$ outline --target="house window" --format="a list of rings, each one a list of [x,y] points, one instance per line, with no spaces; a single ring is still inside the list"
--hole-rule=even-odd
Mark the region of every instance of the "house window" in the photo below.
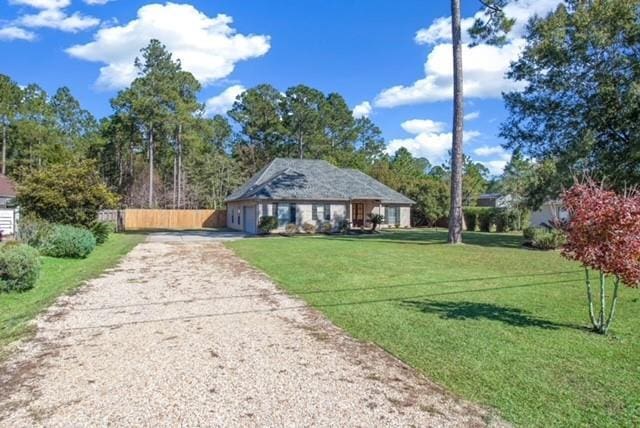
[[[241,219],[240,208],[238,208],[237,211],[237,215],[238,225],[242,224],[241,223]]]
[[[400,223],[400,208],[398,207],[385,207],[385,223],[391,225],[395,225]]]
[[[231,222],[232,224],[235,223],[235,212],[232,208],[231,210]]]
[[[288,203],[278,203],[276,206],[277,217],[278,221],[278,225],[279,227],[283,227],[290,222],[290,207]]]
[[[312,220],[316,221],[321,220],[329,221],[331,216],[330,205],[328,204],[314,204],[312,207]]]

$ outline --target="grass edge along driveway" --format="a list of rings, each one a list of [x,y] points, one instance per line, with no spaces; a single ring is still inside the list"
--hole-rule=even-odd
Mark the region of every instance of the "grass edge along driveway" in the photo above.
[[[639,426],[640,419],[640,293],[631,289],[623,289],[611,336],[603,337],[588,331],[583,270],[576,264],[563,259],[558,252],[542,252],[520,248],[521,237],[510,234],[466,233],[464,246],[448,246],[444,231],[421,230],[417,231],[389,231],[377,235],[251,239],[226,243],[239,255],[266,273],[287,291],[302,298],[325,314],[336,324],[358,339],[376,343],[445,387],[466,398],[495,408],[508,420],[520,426]]]
[[[50,305],[61,295],[72,291],[81,285],[86,281],[99,275],[106,269],[113,267],[139,243],[143,241],[145,236],[141,234],[112,234],[106,242],[98,247],[85,259],[61,259],[43,256],[40,276],[34,288],[22,293],[0,293],[0,361],[5,354],[7,345],[23,337],[31,332],[33,327],[29,322]]]

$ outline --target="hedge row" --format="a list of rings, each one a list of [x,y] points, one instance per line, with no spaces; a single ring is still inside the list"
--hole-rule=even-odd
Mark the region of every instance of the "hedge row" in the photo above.
[[[467,230],[474,231],[478,229],[483,232],[490,232],[494,227],[497,232],[504,232],[521,229],[521,224],[525,224],[527,213],[523,213],[515,209],[510,209],[486,207],[465,207],[463,210]]]

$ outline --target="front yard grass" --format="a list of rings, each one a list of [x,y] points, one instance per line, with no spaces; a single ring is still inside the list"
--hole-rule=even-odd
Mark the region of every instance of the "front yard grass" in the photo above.
[[[377,235],[251,239],[226,243],[240,255],[267,273],[285,289],[322,311],[336,324],[360,340],[374,342],[457,394],[473,401],[494,407],[507,420],[521,426],[639,426],[640,420],[640,291],[626,288],[622,290],[617,313],[610,336],[605,337],[589,332],[583,271],[578,264],[562,259],[558,252],[542,252],[520,248],[521,237],[508,234],[466,233],[464,246],[446,246],[446,231],[416,231],[386,231]]]
[[[76,288],[85,281],[97,276],[106,269],[115,266],[121,258],[144,239],[144,235],[136,234],[113,234],[104,244],[99,246],[85,259],[62,259],[47,257],[42,257],[42,269],[38,280],[34,288],[22,293],[0,293],[0,360],[7,344],[21,337],[30,331],[29,322],[43,310],[52,304],[57,297]]]

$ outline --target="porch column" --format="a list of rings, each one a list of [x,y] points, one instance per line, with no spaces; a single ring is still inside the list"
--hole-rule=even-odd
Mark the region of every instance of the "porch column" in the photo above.
[[[352,209],[353,209],[351,200],[349,200],[348,204],[349,208],[348,210],[349,216],[348,220],[350,225],[349,226],[350,229],[353,225],[352,223],[353,215]]]

